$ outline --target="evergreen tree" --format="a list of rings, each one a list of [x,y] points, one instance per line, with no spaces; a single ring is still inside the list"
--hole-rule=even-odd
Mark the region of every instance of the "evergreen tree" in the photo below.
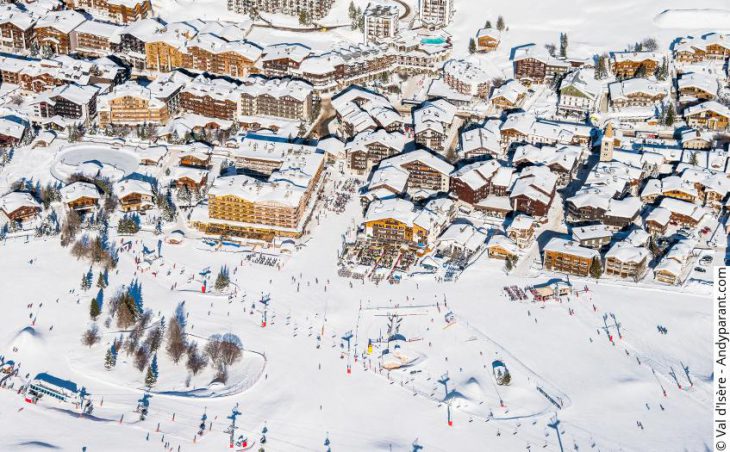
[[[589,271],[590,271],[590,274],[593,278],[598,279],[601,277],[603,270],[600,260],[600,258],[594,258],[592,261]]]
[[[676,119],[676,113],[673,104],[670,102],[668,106],[666,111],[666,115],[664,119],[664,124],[667,126],[673,126]]]
[[[158,376],[157,361],[156,354],[155,354],[150,365],[149,365],[147,369],[147,373],[145,379],[145,384],[148,388],[152,388],[156,384]]]
[[[222,266],[220,270],[215,282],[215,289],[220,291],[226,288],[230,283],[229,271],[226,266]]]
[[[643,62],[637,69],[634,75],[637,78],[643,78],[647,76],[647,70],[646,66]]]
[[[104,277],[104,273],[102,272],[100,272],[97,279],[96,286],[101,289],[108,287]]]
[[[115,346],[113,345],[107,350],[105,358],[105,364],[104,364],[106,369],[109,370],[116,365],[116,353]]]
[[[305,10],[301,10],[299,13],[299,24],[302,25],[306,25],[308,22],[308,16],[306,11]]]
[[[81,287],[82,290],[88,290],[91,286],[93,275],[90,268],[90,270],[82,276]]]
[[[503,17],[499,15],[496,26],[499,31],[504,31],[505,27],[505,23]]]
[[[136,309],[137,313],[141,315],[144,311],[143,306],[142,287],[140,282],[137,279],[133,280],[128,289],[128,293],[134,301],[134,305]]]
[[[485,24],[485,27],[483,28],[490,29],[492,28],[492,24],[491,21],[487,20]]]
[[[476,51],[476,43],[474,39],[470,37],[468,50],[470,54],[474,54]]]
[[[100,306],[96,298],[92,298],[90,305],[90,316],[92,320],[96,320],[100,314],[101,312]]]
[[[566,58],[567,56],[568,41],[568,37],[567,33],[560,33],[560,55],[562,58]]]
[[[104,292],[102,288],[100,288],[97,293],[96,299],[97,303],[98,304],[100,309],[102,309],[104,304]]]

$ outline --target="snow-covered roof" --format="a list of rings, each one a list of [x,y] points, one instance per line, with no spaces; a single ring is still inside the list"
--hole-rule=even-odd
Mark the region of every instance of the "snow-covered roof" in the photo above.
[[[514,80],[509,80],[500,86],[494,89],[490,97],[492,101],[496,99],[501,98],[514,105],[518,101],[521,96],[525,96],[527,93],[527,89],[521,82]]]
[[[632,79],[620,81],[609,84],[609,93],[612,101],[620,100],[624,100],[637,95],[645,95],[653,97],[660,96],[664,97],[668,95],[669,89],[665,82],[660,82],[643,78],[634,78]]]
[[[487,184],[502,165],[497,160],[491,159],[486,161],[480,161],[472,163],[456,170],[451,175],[452,178],[456,178],[469,186],[472,190],[476,190]]]
[[[543,248],[543,252],[550,251],[563,253],[584,258],[597,258],[601,255],[596,250],[580,246],[577,242],[572,241],[557,237],[553,237]]]
[[[93,184],[79,181],[65,186],[60,189],[61,198],[64,203],[68,203],[79,199],[83,197],[95,199],[99,199],[100,197],[97,187]]]
[[[113,185],[116,196],[121,199],[132,194],[140,194],[146,196],[152,196],[153,192],[151,184],[148,182],[135,179],[125,179]]]
[[[513,254],[517,254],[519,249],[515,242],[507,236],[500,234],[495,234],[490,237],[486,248],[490,249],[496,247],[501,248]]]
[[[385,166],[389,165],[402,167],[409,163],[417,161],[447,176],[452,172],[454,168],[451,164],[444,160],[439,156],[423,149],[419,149],[408,152],[402,153],[381,161],[380,165]]]
[[[494,153],[501,154],[501,135],[499,130],[500,120],[487,120],[483,126],[470,129],[461,133],[461,152],[465,153],[469,153],[474,151],[483,149]]]
[[[623,242],[618,242],[613,245],[606,254],[607,259],[611,258],[623,263],[632,263],[639,264],[649,258],[650,253],[646,248],[635,246],[628,242],[622,241]]]
[[[277,99],[289,97],[301,102],[311,95],[313,88],[308,82],[296,79],[284,78],[279,78],[269,79],[257,76],[255,77],[249,77],[245,79],[239,89],[241,95],[249,95],[253,97],[257,97],[263,95],[267,95]]]
[[[84,22],[86,21],[86,18],[78,12],[73,10],[60,10],[56,11],[50,11],[45,16],[38,20],[35,26],[37,28],[44,28],[48,27],[53,28],[63,33],[68,34]]]
[[[0,211],[1,211],[8,215],[23,207],[28,207],[40,209],[40,205],[30,193],[24,192],[10,192],[0,198]]]
[[[684,110],[683,115],[687,117],[702,113],[709,111],[716,113],[727,118],[730,118],[730,109],[724,105],[716,101],[707,101],[700,104],[688,107]]]
[[[571,231],[572,237],[576,240],[580,241],[603,238],[612,237],[613,235],[613,230],[607,226],[602,224],[587,226],[573,228]]]
[[[662,55],[658,53],[654,52],[635,52],[623,51],[621,52],[612,52],[611,55],[612,59],[616,62],[626,62],[628,61],[637,63],[641,63],[647,61],[653,61],[659,64],[662,60]]]
[[[705,208],[686,201],[668,197],[662,199],[659,206],[668,210],[673,213],[680,214],[689,217],[698,222],[702,219],[707,212]]]

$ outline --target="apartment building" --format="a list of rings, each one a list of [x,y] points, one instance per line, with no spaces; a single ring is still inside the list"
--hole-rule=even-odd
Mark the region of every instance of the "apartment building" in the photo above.
[[[364,29],[363,31],[365,43],[378,42],[394,38],[398,32],[399,18],[400,10],[394,3],[389,5],[369,3],[364,12]]]

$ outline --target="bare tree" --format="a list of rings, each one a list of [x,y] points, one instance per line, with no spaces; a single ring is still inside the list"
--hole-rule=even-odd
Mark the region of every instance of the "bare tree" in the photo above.
[[[167,345],[166,350],[170,358],[177,364],[186,350],[186,346],[183,331],[176,317],[173,317],[170,322],[167,333]]]
[[[82,338],[82,343],[87,346],[90,347],[94,345],[100,341],[100,336],[97,325],[93,324],[83,333]]]
[[[198,346],[196,342],[192,342],[188,345],[187,354],[187,361],[186,365],[187,369],[195,376],[199,372],[207,365],[207,361],[198,349]]]

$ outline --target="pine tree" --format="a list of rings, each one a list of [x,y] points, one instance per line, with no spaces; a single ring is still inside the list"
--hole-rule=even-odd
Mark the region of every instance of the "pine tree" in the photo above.
[[[97,279],[96,286],[101,289],[108,287],[104,277],[104,273],[102,272],[100,272]]]
[[[496,26],[499,31],[504,31],[505,27],[505,23],[503,17],[499,15]]]
[[[308,22],[308,18],[307,13],[305,10],[301,10],[299,14],[299,24],[302,25],[306,25]]]
[[[88,270],[90,271],[86,273],[82,276],[81,287],[82,290],[88,290],[91,286],[91,281],[93,277],[92,273],[91,275],[91,270]]]
[[[508,272],[512,271],[513,267],[513,263],[511,258],[509,257],[508,256],[505,260],[505,268],[507,272]]]
[[[566,58],[567,56],[568,41],[568,37],[567,33],[560,33],[560,55],[562,58]]]
[[[155,354],[152,359],[151,363],[148,367],[147,372],[145,379],[145,384],[148,388],[152,388],[156,384],[158,376],[157,359],[157,355]]]
[[[601,277],[603,270],[600,260],[600,258],[594,258],[592,261],[590,268],[590,274],[593,278],[598,279]]]
[[[109,370],[116,365],[116,354],[114,345],[113,345],[107,350],[105,358],[105,363],[104,365],[107,370]]]
[[[230,283],[230,279],[229,272],[226,266],[222,266],[220,270],[215,282],[215,289],[220,291],[226,288]]]
[[[100,305],[99,304],[96,298],[92,298],[90,305],[90,316],[92,320],[96,320],[101,313]]]
[[[670,102],[666,111],[666,115],[664,120],[664,124],[667,126],[673,126],[674,123],[676,119],[676,113],[673,104]]]
[[[492,24],[491,21],[487,20],[485,24],[485,27],[483,28],[490,29],[492,28]]]
[[[468,50],[470,54],[474,54],[476,51],[476,43],[474,39],[470,37]]]

